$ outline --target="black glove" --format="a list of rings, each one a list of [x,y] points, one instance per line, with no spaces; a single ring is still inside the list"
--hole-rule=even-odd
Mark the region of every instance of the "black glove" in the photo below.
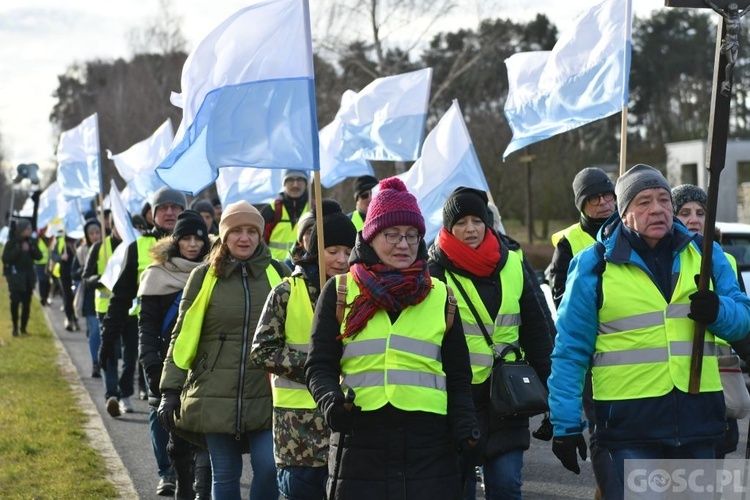
[[[152,395],[156,397],[160,397],[160,392],[159,387],[162,370],[160,366],[156,365],[150,367],[146,369],[146,375],[149,389]]]
[[[157,410],[157,418],[164,429],[168,431],[174,431],[176,427],[175,421],[180,419],[180,409],[181,405],[179,393],[172,391],[168,391],[163,393],[162,392],[160,404]]]
[[[690,312],[688,315],[689,318],[697,322],[707,325],[712,324],[718,318],[720,301],[718,295],[714,292],[710,290],[701,291],[699,290],[689,296],[690,301]]]
[[[553,428],[548,415],[542,421],[540,427],[536,430],[532,432],[532,436],[540,440],[546,441],[550,441],[553,436]]]
[[[114,344],[107,342],[102,342],[99,349],[98,356],[98,364],[102,370],[106,370],[109,363],[116,363],[117,361]]]
[[[329,393],[324,398],[321,407],[326,423],[331,430],[337,432],[347,433],[352,430],[355,414],[359,412],[361,408],[354,405],[349,410],[344,406],[345,402],[343,394]]]
[[[479,453],[482,447],[478,445],[481,438],[481,432],[478,427],[474,427],[471,432],[471,436],[463,439],[459,442],[458,451],[465,464],[480,465],[478,458],[479,457]]]
[[[552,450],[554,454],[560,461],[565,468],[577,474],[581,474],[576,455],[576,448],[582,460],[586,460],[587,454],[587,446],[583,434],[577,434],[562,436],[555,436],[553,439]]]

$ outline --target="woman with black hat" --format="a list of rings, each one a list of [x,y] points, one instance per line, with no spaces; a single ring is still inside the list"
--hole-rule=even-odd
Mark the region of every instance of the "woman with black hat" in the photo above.
[[[101,225],[96,218],[86,219],[83,227],[84,239],[79,245],[71,267],[71,277],[77,287],[75,296],[80,302],[80,313],[86,320],[89,349],[92,359],[92,378],[101,378],[100,368],[98,364],[98,352],[100,344],[100,327],[95,305],[95,290],[84,283],[82,278],[89,253],[95,244],[101,241],[102,236]]]
[[[456,293],[471,360],[473,396],[483,438],[476,466],[483,463],[487,499],[521,499],[523,452],[530,446],[529,418],[501,418],[493,413],[489,400],[490,374],[496,355],[507,346],[520,347],[544,384],[550,372],[550,358],[554,328],[547,320],[534,286],[536,277],[529,273],[519,253],[510,250],[507,238],[496,233],[488,223],[488,198],[484,191],[462,187],[450,194],[443,208],[443,225],[430,251],[430,274],[447,283]],[[469,473],[463,498],[475,498],[476,476]],[[476,464],[468,463],[470,470]]]
[[[10,309],[13,326],[12,336],[19,336],[19,307],[20,309],[20,332],[26,335],[30,312],[30,306],[32,294],[36,283],[36,272],[34,268],[34,260],[41,260],[41,254],[36,241],[31,239],[32,229],[30,221],[26,219],[19,219],[15,225],[15,231],[11,232],[10,236],[4,247],[2,257],[4,275],[7,281],[10,294]]]
[[[357,232],[353,224],[337,204],[323,205],[323,220],[324,246],[323,252],[318,252],[317,227],[313,218],[312,232],[308,249],[298,261],[292,275],[274,288],[268,297],[256,330],[251,353],[252,361],[272,374],[272,387],[274,399],[273,419],[274,453],[277,470],[277,480],[280,492],[285,498],[318,500],[325,499],[326,473],[329,430],[305,384],[304,372],[314,308],[320,293],[318,261],[324,259],[327,279],[348,272],[348,260],[355,242]]]
[[[195,211],[187,210],[179,214],[171,236],[166,236],[152,246],[150,252],[153,262],[142,274],[138,291],[141,307],[139,318],[139,360],[145,371],[149,390],[150,425],[151,439],[160,477],[157,493],[165,488],[164,482],[173,482],[176,474],[176,498],[193,498],[193,456],[190,443],[160,427],[156,413],[160,400],[159,383],[172,329],[176,321],[179,304],[184,287],[193,269],[200,265],[210,248],[207,228],[203,218]],[[202,494],[210,494],[210,465],[208,471],[208,480],[199,481],[206,489]],[[172,444],[167,446],[168,439]]]

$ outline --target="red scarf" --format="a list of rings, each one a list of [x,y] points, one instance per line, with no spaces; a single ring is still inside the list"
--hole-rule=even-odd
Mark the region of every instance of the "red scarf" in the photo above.
[[[353,264],[350,268],[353,278],[359,287],[360,293],[350,305],[350,310],[346,317],[346,327],[344,333],[338,336],[338,340],[352,336],[364,329],[367,323],[375,314],[380,309],[387,311],[401,311],[408,306],[421,303],[427,296],[432,287],[431,280],[425,260],[417,260],[410,268],[398,269],[382,264],[375,264],[369,265],[361,263]]]
[[[437,240],[437,244],[450,261],[458,268],[468,272],[479,277],[488,277],[493,274],[501,257],[499,241],[490,229],[486,229],[484,238],[480,245],[475,249],[457,239],[455,236],[444,228],[441,228]]]

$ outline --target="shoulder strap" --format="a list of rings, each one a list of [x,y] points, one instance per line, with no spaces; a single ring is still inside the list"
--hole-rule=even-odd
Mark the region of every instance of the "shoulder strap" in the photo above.
[[[447,299],[448,300],[446,314],[446,334],[452,327],[454,322],[456,309],[458,304],[453,292],[452,288],[446,284],[446,288],[448,296]]]
[[[451,278],[456,285],[458,289],[466,303],[473,315],[477,323],[483,334],[488,345],[492,348],[494,344],[493,344],[492,340],[485,327],[483,322],[480,317],[473,304],[469,299],[463,287],[458,279],[456,279],[455,275],[446,268],[446,272]]]
[[[171,305],[166,314],[162,325],[162,329],[161,334],[163,338],[168,332],[168,327],[176,317],[178,313],[179,309],[179,305],[184,291],[180,291]]]
[[[603,294],[602,279],[603,273],[606,267],[606,260],[604,257],[605,251],[605,247],[599,240],[594,244],[599,261],[594,269],[597,276],[596,295],[597,303],[597,309],[601,309],[603,302]]]
[[[338,274],[337,277],[337,289],[336,312],[336,316],[340,326],[343,321],[344,317],[344,313],[346,305],[346,296],[348,291],[347,284],[347,274]]]
[[[282,200],[278,198],[274,200],[274,212],[273,219],[265,224],[263,237],[264,241],[268,242],[273,231],[275,227],[281,218],[282,214]]]

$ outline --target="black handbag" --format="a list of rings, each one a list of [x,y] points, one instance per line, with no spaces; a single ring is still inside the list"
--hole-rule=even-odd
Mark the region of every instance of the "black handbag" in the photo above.
[[[452,278],[463,298],[466,302],[494,355],[494,361],[490,378],[490,402],[495,413],[500,417],[529,417],[548,412],[548,393],[533,367],[525,361],[519,348],[513,345],[508,345],[498,353],[494,344],[473,304],[468,298],[466,293],[461,284],[450,271],[445,270]],[[515,353],[516,361],[509,361],[504,358],[511,352]]]

